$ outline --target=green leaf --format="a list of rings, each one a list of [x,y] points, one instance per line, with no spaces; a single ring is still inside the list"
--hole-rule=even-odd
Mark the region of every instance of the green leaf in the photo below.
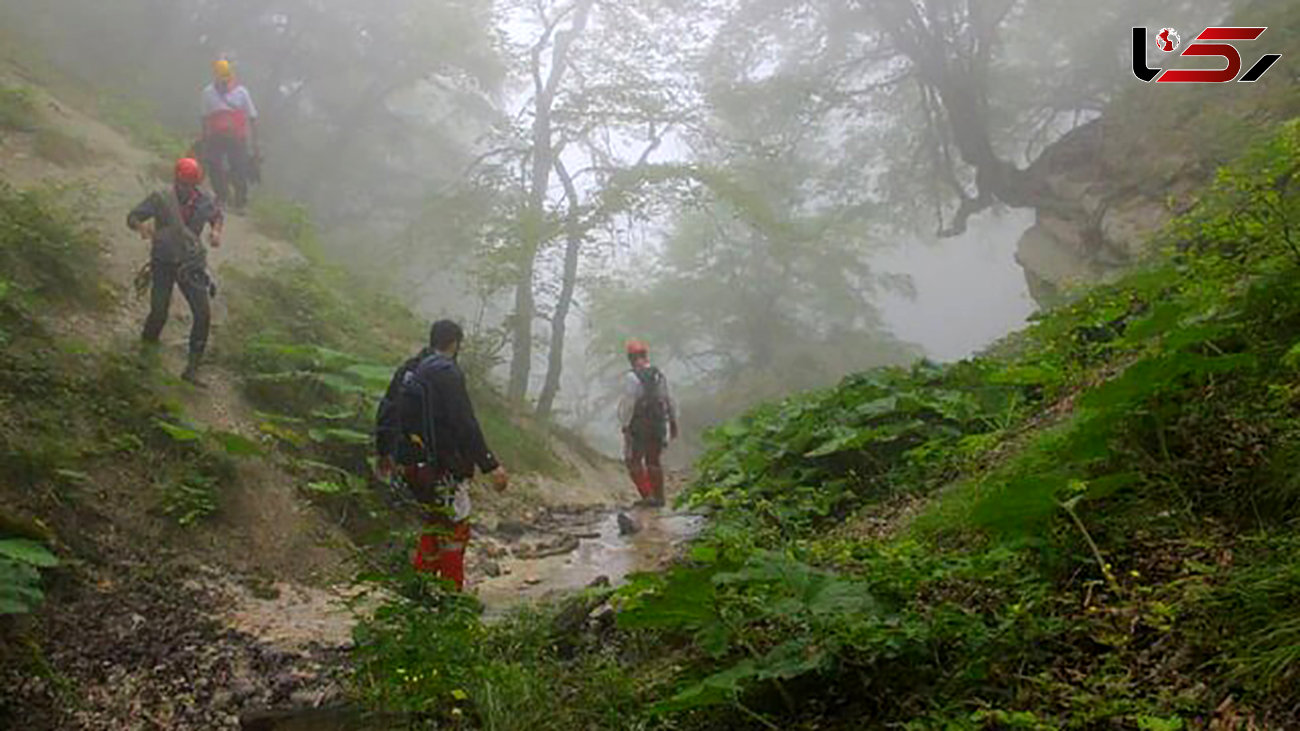
[[[313,428],[308,431],[309,438],[318,443],[324,443],[332,441],[355,445],[369,445],[372,441],[372,435],[345,428]]]
[[[170,423],[161,419],[154,419],[154,423],[174,440],[180,442],[190,442],[199,440],[202,436],[201,432],[191,428]]]
[[[215,431],[210,433],[228,454],[241,457],[260,456],[265,453],[261,446],[255,441],[238,433],[223,431]]]
[[[1184,720],[1179,717],[1162,718],[1153,716],[1141,715],[1135,718],[1139,731],[1181,731],[1186,728]]]
[[[258,424],[258,430],[263,433],[267,434],[297,447],[301,447],[306,444],[307,438],[294,430],[269,421]]]
[[[759,672],[754,660],[747,659],[730,668],[714,674],[693,685],[689,686],[670,699],[650,706],[651,713],[658,714],[681,711],[729,702],[735,696],[747,688],[750,683],[757,678]]]
[[[347,488],[341,483],[329,481],[313,481],[306,484],[307,489],[318,494],[337,495],[347,492]]]
[[[711,567],[703,569],[680,569],[671,573],[666,584],[658,590],[650,590],[648,595],[637,597],[617,618],[619,626],[627,629],[646,628],[683,628],[694,629],[716,622],[718,617],[715,605],[716,590],[712,579],[715,569]]]
[[[39,543],[25,539],[0,539],[0,555],[19,562],[43,568],[51,568],[59,565],[59,560],[47,549]]]
[[[705,545],[697,545],[692,547],[689,553],[689,557],[693,562],[709,564],[716,562],[718,557],[718,551],[716,547]]]
[[[716,622],[706,625],[699,630],[695,636],[694,641],[704,652],[716,659],[722,658],[731,649],[731,632],[724,622]]]
[[[790,679],[825,668],[832,656],[823,646],[814,643],[814,639],[806,637],[788,641],[776,647],[763,657],[757,665],[757,677],[764,680],[775,679]]]
[[[385,390],[393,376],[393,369],[387,366],[371,364],[355,364],[345,369],[344,373],[355,377],[364,385],[372,390],[381,391]]]

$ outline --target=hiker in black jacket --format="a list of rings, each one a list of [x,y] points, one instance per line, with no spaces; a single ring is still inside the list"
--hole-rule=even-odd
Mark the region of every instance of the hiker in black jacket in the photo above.
[[[127,226],[152,242],[148,268],[151,297],[151,308],[143,329],[142,340],[148,344],[156,344],[168,317],[173,287],[177,285],[189,305],[193,318],[189,342],[189,358],[181,377],[199,386],[198,368],[207,343],[210,325],[210,296],[213,283],[207,272],[206,255],[201,239],[205,227],[210,227],[209,243],[214,249],[220,246],[224,220],[222,212],[213,199],[198,188],[203,178],[202,166],[193,158],[181,158],[175,165],[174,186],[152,193],[128,214]]]
[[[435,573],[453,582],[458,590],[464,587],[464,555],[470,535],[469,516],[472,508],[465,482],[473,477],[476,469],[490,476],[498,491],[508,487],[508,475],[487,446],[469,397],[465,376],[455,361],[464,337],[462,329],[455,323],[444,319],[431,326],[430,347],[403,364],[395,374],[378,410],[376,435],[377,469],[382,479],[400,479],[413,498],[427,508],[426,526],[412,560],[415,570]]]

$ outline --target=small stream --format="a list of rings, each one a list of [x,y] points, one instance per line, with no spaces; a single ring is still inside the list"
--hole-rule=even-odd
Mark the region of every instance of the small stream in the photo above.
[[[502,558],[499,563],[505,573],[497,577],[481,577],[472,588],[486,606],[488,617],[498,616],[512,607],[557,593],[564,593],[581,589],[603,576],[616,585],[631,573],[656,569],[675,555],[678,546],[697,535],[703,524],[702,516],[672,513],[656,509],[629,509],[624,511],[609,511],[585,515],[557,516],[558,525],[551,529],[553,533],[574,535],[579,538],[578,546],[573,552],[538,559]],[[619,523],[620,512],[637,523],[637,531],[623,536]]]
[[[678,547],[698,534],[704,523],[703,516],[673,513],[661,509],[634,509],[576,513],[550,513],[545,523],[505,542],[499,532],[490,532],[478,542],[480,550],[491,543],[506,551],[496,560],[501,575],[471,577],[471,590],[485,603],[485,619],[489,622],[526,603],[579,590],[603,576],[616,586],[632,573],[657,569],[677,555]],[[244,718],[243,731],[389,731],[406,727],[400,718],[368,715],[352,707],[275,711]],[[560,542],[570,536],[577,537],[577,547],[564,553],[538,558],[521,558],[517,554],[527,555],[530,545]],[[635,523],[635,532],[625,533],[628,517]],[[620,526],[620,512],[626,517]],[[470,551],[476,551],[472,541]]]

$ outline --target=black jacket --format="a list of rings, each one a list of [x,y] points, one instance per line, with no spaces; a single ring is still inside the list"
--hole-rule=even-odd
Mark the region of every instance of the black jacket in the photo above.
[[[376,434],[376,450],[381,457],[394,457],[401,434],[396,407],[404,378],[420,380],[428,397],[429,416],[432,420],[438,471],[448,474],[458,480],[468,479],[473,476],[475,467],[485,473],[495,470],[499,464],[487,445],[469,396],[464,374],[454,360],[427,350],[403,364],[394,375],[379,409]]]
[[[182,236],[175,229],[171,220],[170,207],[165,198],[170,192],[162,189],[151,194],[128,214],[127,225],[132,228],[145,221],[152,219],[156,222],[151,252],[151,257],[155,260],[171,263],[179,263],[185,259],[188,247]],[[181,212],[185,225],[198,237],[206,225],[217,226],[223,219],[223,213],[212,197],[197,188],[190,196],[178,195]]]

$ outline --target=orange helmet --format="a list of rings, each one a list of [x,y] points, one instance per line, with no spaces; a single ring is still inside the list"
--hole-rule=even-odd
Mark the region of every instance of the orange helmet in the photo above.
[[[626,343],[625,348],[628,356],[648,355],[648,346],[645,342],[638,339],[629,339]]]
[[[175,166],[175,178],[177,182],[193,185],[197,185],[202,182],[204,174],[201,164],[194,158],[186,157],[178,160]]]

